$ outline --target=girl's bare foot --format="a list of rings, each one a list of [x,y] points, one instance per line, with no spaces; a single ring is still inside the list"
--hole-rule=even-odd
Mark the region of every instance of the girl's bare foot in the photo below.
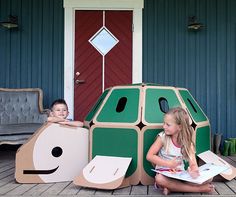
[[[202,189],[204,190],[202,192],[210,194],[213,194],[215,191],[214,187],[215,188],[213,184],[210,183],[204,184]]]
[[[164,187],[163,192],[164,195],[168,195],[170,192],[166,187],[165,189]]]

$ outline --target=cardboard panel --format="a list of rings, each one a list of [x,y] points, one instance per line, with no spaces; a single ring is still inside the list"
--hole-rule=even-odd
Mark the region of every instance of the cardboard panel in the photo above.
[[[227,180],[231,180],[236,177],[236,168],[234,167],[224,160],[209,150],[207,151],[206,151],[200,154],[198,154],[198,157],[202,159],[204,162],[208,163],[212,163],[216,165],[219,165],[228,167],[229,169],[225,171],[220,174],[223,178]]]
[[[133,158],[123,157],[118,157],[102,156],[98,155],[94,157],[94,158],[82,171],[79,176],[75,178],[74,183],[75,184],[80,186],[97,188],[102,189],[114,189],[120,187],[122,183],[126,173],[128,167],[132,159]]]
[[[207,125],[202,127],[197,127],[196,130],[196,136],[195,140],[196,146],[195,144],[196,148],[196,154],[199,154],[206,151],[211,149],[211,141],[210,137],[211,139],[210,127],[211,126]]]
[[[48,123],[41,127],[37,132],[32,138],[17,151],[16,158],[16,168],[15,177],[18,183],[45,183],[67,181],[72,181],[76,175],[80,174],[79,173],[88,162],[88,130],[84,128],[65,126],[53,123]]]

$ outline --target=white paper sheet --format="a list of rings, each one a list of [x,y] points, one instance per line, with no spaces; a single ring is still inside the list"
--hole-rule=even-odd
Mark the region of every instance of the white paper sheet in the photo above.
[[[208,163],[199,167],[199,170],[200,176],[194,179],[193,179],[187,171],[175,172],[175,173],[167,171],[160,171],[153,169],[152,170],[159,173],[171,178],[173,178],[190,182],[198,184],[201,184],[206,181],[210,179],[228,169],[228,167],[226,166],[222,166],[209,163]]]

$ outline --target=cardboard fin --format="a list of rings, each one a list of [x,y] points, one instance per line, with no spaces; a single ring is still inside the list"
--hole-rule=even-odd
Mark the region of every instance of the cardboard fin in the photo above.
[[[206,151],[202,153],[198,154],[198,157],[204,161],[204,162],[209,163],[214,163],[212,164],[223,166],[227,166],[229,169],[219,174],[223,177],[223,178],[227,180],[231,180],[236,177],[236,168],[231,165],[227,162],[212,152],[213,151],[207,150],[209,151]]]
[[[121,157],[101,156],[97,155],[89,163],[82,171],[74,180],[74,184],[77,185],[85,187],[104,189],[115,189],[119,187],[122,183],[124,179],[127,170],[132,159],[132,158],[125,157]]]

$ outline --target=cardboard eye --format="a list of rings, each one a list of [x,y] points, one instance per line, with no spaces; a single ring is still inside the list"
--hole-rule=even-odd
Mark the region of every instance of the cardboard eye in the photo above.
[[[62,155],[63,151],[61,147],[54,147],[51,152],[51,154],[55,157],[60,157]]]

